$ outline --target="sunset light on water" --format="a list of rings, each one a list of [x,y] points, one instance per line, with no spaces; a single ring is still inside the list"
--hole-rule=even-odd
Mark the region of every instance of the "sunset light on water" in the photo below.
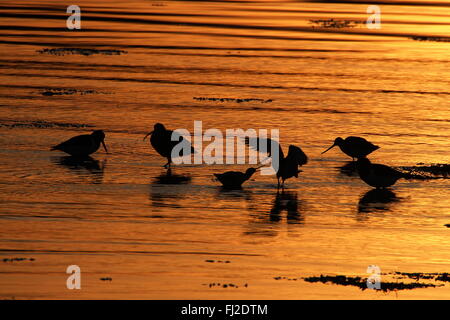
[[[0,3],[0,298],[5,299],[371,299],[450,299],[450,156],[450,1],[148,1],[78,1],[68,4],[58,1],[29,0]],[[254,148],[238,133],[245,155],[225,149],[227,129],[242,133],[249,129],[273,139],[278,133],[281,174],[266,174],[268,154],[259,154],[258,163],[249,163],[247,157]],[[163,136],[176,128],[188,133],[195,153],[190,164],[171,161],[155,144],[168,148]],[[366,138],[368,151],[363,156],[346,154],[343,140],[348,136]],[[69,289],[67,267],[76,265],[81,272],[81,288]],[[80,29],[69,29],[70,24],[67,6],[76,5],[81,9]],[[241,188],[223,188],[220,174],[230,171],[242,172],[226,185],[242,184]],[[367,279],[376,275],[382,289],[367,288]],[[387,189],[374,184],[400,173]],[[59,144],[81,134],[81,144]]]

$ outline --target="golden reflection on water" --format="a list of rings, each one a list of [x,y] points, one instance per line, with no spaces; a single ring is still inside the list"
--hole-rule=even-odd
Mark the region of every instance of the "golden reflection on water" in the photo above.
[[[82,32],[65,31],[65,7],[34,3],[42,8],[12,9],[1,7],[3,36],[1,40],[0,131],[1,154],[0,177],[1,257],[32,256],[34,261],[0,264],[0,295],[4,298],[186,298],[345,299],[449,298],[449,287],[401,291],[396,296],[351,288],[295,281],[275,281],[274,276],[297,277],[324,274],[365,275],[367,265],[377,264],[385,272],[448,272],[449,252],[447,217],[450,204],[448,180],[401,180],[390,190],[377,192],[360,181],[350,160],[337,149],[320,156],[337,136],[361,135],[382,147],[370,156],[376,162],[397,166],[449,162],[449,43],[438,37],[448,37],[449,6],[430,6],[382,5],[382,29],[370,31],[362,25],[347,29],[313,29],[310,20],[331,19],[366,20],[366,5],[353,4],[285,2],[249,3],[162,2],[162,7],[147,2],[111,3],[108,9],[88,1],[78,1],[83,13]],[[213,173],[247,169],[241,165],[181,165],[168,172],[161,167],[166,162],[141,138],[159,121],[171,129],[185,128],[193,132],[193,120],[203,120],[203,130],[237,128],[278,128],[285,151],[290,143],[301,147],[310,158],[299,178],[287,180],[287,190],[277,191],[275,177],[255,175],[241,190],[225,191],[213,179]],[[49,146],[75,135],[95,129],[105,129],[110,155],[100,151],[81,162],[61,154],[48,151]],[[41,55],[37,50],[63,47],[126,50],[126,55]],[[83,291],[65,290],[65,268],[72,263],[80,266],[83,273]],[[238,289],[211,288],[206,284],[225,281],[238,284]],[[234,101],[204,101],[194,97],[229,98]],[[62,19],[35,19],[41,14],[60,15]],[[72,94],[45,95],[48,89]],[[98,279],[110,275],[114,281],[106,284]],[[271,102],[236,102],[253,98]],[[205,260],[226,260],[230,263],[210,263]],[[435,37],[416,41],[410,37]]]

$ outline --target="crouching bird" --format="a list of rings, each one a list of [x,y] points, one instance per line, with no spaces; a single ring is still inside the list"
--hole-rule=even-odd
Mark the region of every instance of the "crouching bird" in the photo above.
[[[302,171],[297,168],[308,163],[308,158],[301,148],[291,144],[289,147],[287,156],[285,157],[282,149],[278,142],[268,138],[250,137],[246,137],[245,143],[255,150],[267,152],[268,156],[272,158],[272,166],[277,173],[276,173],[278,184],[278,190],[280,187],[284,188],[284,181],[292,177],[298,178],[298,174]],[[278,149],[278,156],[271,152]],[[275,160],[278,160],[278,168],[276,169]],[[278,159],[273,158],[278,157]]]
[[[359,158],[356,163],[358,173],[361,179],[367,184],[378,189],[385,188],[389,187],[393,185],[401,178],[405,178],[407,176],[405,174],[397,170],[386,165],[378,164],[372,164],[370,160],[366,158]]]
[[[251,178],[251,176],[258,170],[254,168],[248,168],[245,173],[236,171],[230,171],[220,174],[214,174],[214,175],[222,184],[224,188],[229,189],[240,189],[243,183]]]
[[[371,153],[380,148],[363,138],[354,136],[350,136],[344,139],[340,137],[336,138],[332,146],[323,152],[321,153],[323,154],[338,145],[342,152],[349,156],[354,160],[356,158],[360,158],[367,157]]]
[[[95,130],[90,134],[80,135],[73,137],[66,141],[52,147],[51,150],[59,150],[69,154],[75,157],[86,157],[91,154],[97,151],[102,143],[106,153],[108,153],[104,140],[105,138],[105,133],[101,130]]]
[[[187,144],[185,145],[189,150],[189,152],[185,154],[185,147],[176,155],[181,157],[196,153],[195,149],[191,146],[190,142],[185,139],[179,134],[171,130],[167,130],[164,125],[160,123],[156,123],[154,126],[154,130],[150,132],[145,136],[143,140],[145,140],[151,134],[150,141],[153,148],[163,157],[167,158],[167,162],[164,167],[169,169],[172,162],[172,150],[180,143]]]

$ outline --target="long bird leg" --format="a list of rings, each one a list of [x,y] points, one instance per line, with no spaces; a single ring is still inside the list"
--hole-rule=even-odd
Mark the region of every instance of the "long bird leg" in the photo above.
[[[281,178],[277,177],[278,185],[277,186],[277,190],[279,190],[280,186],[280,179]]]
[[[169,168],[170,170],[171,165],[170,167],[171,163],[171,157],[169,157],[171,156],[167,157],[168,161],[164,166],[164,168]]]

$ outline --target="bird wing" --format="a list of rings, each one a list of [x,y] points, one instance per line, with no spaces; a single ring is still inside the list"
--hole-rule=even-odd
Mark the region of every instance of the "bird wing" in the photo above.
[[[272,156],[271,152],[272,148],[270,147],[274,146],[274,149],[278,147],[279,153],[279,158],[281,159],[285,158],[281,147],[279,143],[276,141],[269,138],[250,137],[246,137],[245,140],[245,144],[249,146],[251,148],[260,152],[265,151],[270,157]],[[265,146],[266,150],[263,150],[263,146]]]
[[[215,177],[224,185],[235,185],[242,184],[245,180],[245,175],[241,172],[233,171],[229,171],[221,174],[214,174]]]
[[[375,176],[379,176],[396,177],[403,177],[404,175],[403,173],[395,169],[385,165],[379,164],[372,164],[372,169]]]
[[[294,159],[299,166],[301,166],[307,164],[308,160],[308,158],[301,148],[293,145],[289,145],[289,150],[287,158],[289,158]]]
[[[73,147],[71,148],[78,147],[83,147],[92,142],[91,137],[91,135],[80,135],[71,138],[68,140],[52,147],[51,149],[54,150],[61,150],[66,148],[67,147]]]
[[[367,148],[367,146],[370,146],[375,149],[378,149],[379,147],[373,144],[367,140],[361,137],[354,136],[350,136],[345,139],[345,140],[354,147],[357,148]]]

